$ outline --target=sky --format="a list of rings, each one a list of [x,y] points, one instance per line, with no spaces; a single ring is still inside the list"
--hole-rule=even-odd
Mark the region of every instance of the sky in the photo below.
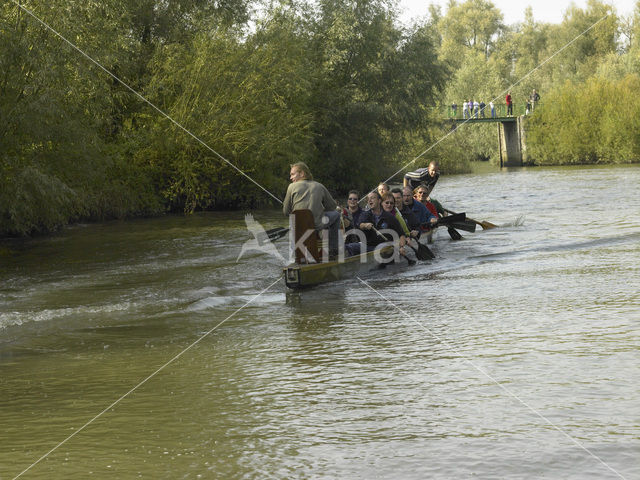
[[[561,23],[564,13],[572,2],[580,8],[586,8],[587,0],[527,0],[523,1],[517,0],[490,0],[503,13],[505,22],[509,25],[523,21],[526,7],[532,5],[534,20],[549,23]],[[424,16],[427,12],[427,8],[429,4],[441,5],[443,14],[446,10],[447,0],[400,0],[400,8],[404,11],[400,18],[403,22],[408,23],[410,19]],[[630,15],[633,11],[637,0],[612,0],[605,3],[611,4],[615,7],[618,15]]]

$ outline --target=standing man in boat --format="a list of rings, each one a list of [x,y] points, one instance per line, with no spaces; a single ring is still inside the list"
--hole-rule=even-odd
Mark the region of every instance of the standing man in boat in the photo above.
[[[335,211],[337,204],[324,185],[314,180],[309,168],[305,163],[299,162],[291,165],[290,176],[291,183],[288,188],[283,203],[283,213],[287,216],[297,209],[308,209],[313,213],[315,227],[318,232],[324,229],[329,229],[329,254],[330,258],[337,256],[339,251],[339,232],[340,212]]]

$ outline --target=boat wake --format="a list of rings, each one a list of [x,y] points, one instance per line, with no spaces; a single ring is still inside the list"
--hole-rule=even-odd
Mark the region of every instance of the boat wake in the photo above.
[[[0,329],[12,326],[17,326],[33,322],[43,322],[62,319],[70,317],[81,317],[92,316],[117,312],[124,312],[130,310],[133,306],[131,302],[125,302],[118,304],[113,304],[97,306],[82,306],[53,309],[45,309],[37,311],[17,312],[19,311],[12,312],[0,313]]]
[[[525,215],[520,215],[512,222],[508,222],[504,224],[502,224],[499,226],[505,228],[510,227],[519,227],[524,225],[525,223]]]
[[[533,253],[548,253],[568,251],[588,250],[626,244],[637,245],[640,238],[640,232],[592,239],[566,243],[546,244],[548,245],[539,244],[533,247],[517,250],[478,255],[472,258],[483,260],[519,257],[525,255],[529,255]]]

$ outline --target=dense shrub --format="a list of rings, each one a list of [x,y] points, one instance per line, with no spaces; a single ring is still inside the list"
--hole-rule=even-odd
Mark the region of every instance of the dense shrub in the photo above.
[[[629,74],[619,80],[593,77],[583,83],[566,82],[563,86],[548,93],[543,106],[528,120],[527,142],[530,158],[535,164],[544,165],[611,163],[628,163],[640,161],[640,95],[640,75]]]

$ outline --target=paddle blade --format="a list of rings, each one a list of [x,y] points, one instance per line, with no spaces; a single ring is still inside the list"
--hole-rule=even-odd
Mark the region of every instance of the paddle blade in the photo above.
[[[492,222],[485,221],[481,221],[483,222],[479,222],[483,229],[488,229],[497,228],[497,225],[490,223]]]
[[[447,230],[452,240],[460,240],[462,237],[460,233],[456,230],[450,226],[449,226]]]
[[[420,243],[421,242],[417,242],[418,246],[416,254],[417,258],[421,260],[426,260],[435,258],[435,256],[431,250],[425,245]]]
[[[454,214],[442,217],[438,219],[438,225],[447,225],[458,222],[465,222],[466,220],[466,214],[464,213],[456,213],[458,214]]]
[[[410,243],[406,243],[415,253],[417,259],[423,261],[431,259],[436,257],[431,250],[427,246],[420,243],[416,241],[417,245],[417,248]]]
[[[463,222],[456,222],[451,224],[451,227],[461,230],[469,232],[475,232],[477,227],[475,223],[470,221],[467,221]]]
[[[273,241],[281,238],[285,236],[289,232],[289,228],[278,227],[280,228],[271,229],[267,231],[266,230],[267,236],[267,238],[271,241]]]

